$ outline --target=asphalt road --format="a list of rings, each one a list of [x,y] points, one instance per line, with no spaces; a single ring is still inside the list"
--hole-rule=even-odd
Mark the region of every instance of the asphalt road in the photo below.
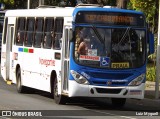
[[[7,119],[11,119],[13,117],[7,116],[6,115],[6,114],[11,113],[12,116],[16,117],[31,116],[30,118],[34,116],[43,116],[43,118],[53,118],[53,117],[57,119],[73,119],[71,118],[78,119],[103,119],[110,118],[114,119],[117,118],[138,119],[145,118],[151,115],[155,118],[159,119],[160,113],[160,107],[159,102],[156,102],[152,100],[140,100],[142,101],[137,100],[129,99],[126,104],[123,108],[118,108],[114,107],[111,105],[111,101],[108,99],[104,99],[78,98],[70,99],[70,101],[65,105],[59,105],[55,104],[54,99],[51,98],[50,94],[42,91],[36,90],[29,90],[28,93],[22,94],[17,93],[15,84],[9,85],[6,84],[2,78],[0,78],[0,118],[2,118],[2,115],[7,117]],[[156,115],[158,114],[159,116]]]

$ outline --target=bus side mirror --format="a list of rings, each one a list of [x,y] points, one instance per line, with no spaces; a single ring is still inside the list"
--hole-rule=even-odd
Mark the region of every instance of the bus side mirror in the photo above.
[[[149,50],[148,55],[149,55],[154,53],[154,37],[153,33],[149,32],[148,42],[149,46]]]

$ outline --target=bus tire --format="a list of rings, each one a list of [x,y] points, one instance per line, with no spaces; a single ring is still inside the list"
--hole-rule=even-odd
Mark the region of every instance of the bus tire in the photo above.
[[[58,92],[58,83],[56,78],[54,81],[54,89],[53,87],[54,91],[53,90],[54,94],[54,99],[56,104],[66,104],[66,101],[67,97],[62,95],[59,95]]]
[[[111,98],[112,104],[113,106],[118,107],[123,107],[124,106],[126,102],[126,98]]]
[[[16,82],[17,86],[16,84],[17,90],[17,92],[20,93],[24,93],[25,91],[24,87],[25,88],[26,87],[22,86],[21,78],[21,74],[20,67],[17,71],[16,77],[17,83]]]

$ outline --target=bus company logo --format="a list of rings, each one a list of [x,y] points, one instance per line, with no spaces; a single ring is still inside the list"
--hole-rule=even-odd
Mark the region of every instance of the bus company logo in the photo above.
[[[88,79],[90,79],[90,76],[84,72],[81,72],[82,75]]]
[[[2,116],[12,116],[11,113],[11,111],[2,111]]]
[[[52,60],[47,59],[43,59],[39,58],[39,64],[49,66],[55,66],[55,60],[54,60],[50,59]]]
[[[112,84],[112,81],[107,81],[107,83],[106,83],[108,86]]]

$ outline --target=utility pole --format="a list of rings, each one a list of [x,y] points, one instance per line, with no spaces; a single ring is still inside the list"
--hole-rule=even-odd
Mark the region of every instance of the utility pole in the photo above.
[[[44,0],[39,0],[39,6],[44,5]]]
[[[159,15],[158,19],[159,17],[158,22],[158,43],[157,41],[158,45],[157,43],[157,49],[156,62],[156,75],[155,88],[155,99],[159,99],[159,87],[160,73],[160,0],[159,1]]]
[[[116,0],[117,4],[117,6],[118,8],[127,9],[127,0]]]
[[[27,9],[30,9],[30,0],[28,0],[27,5]]]

